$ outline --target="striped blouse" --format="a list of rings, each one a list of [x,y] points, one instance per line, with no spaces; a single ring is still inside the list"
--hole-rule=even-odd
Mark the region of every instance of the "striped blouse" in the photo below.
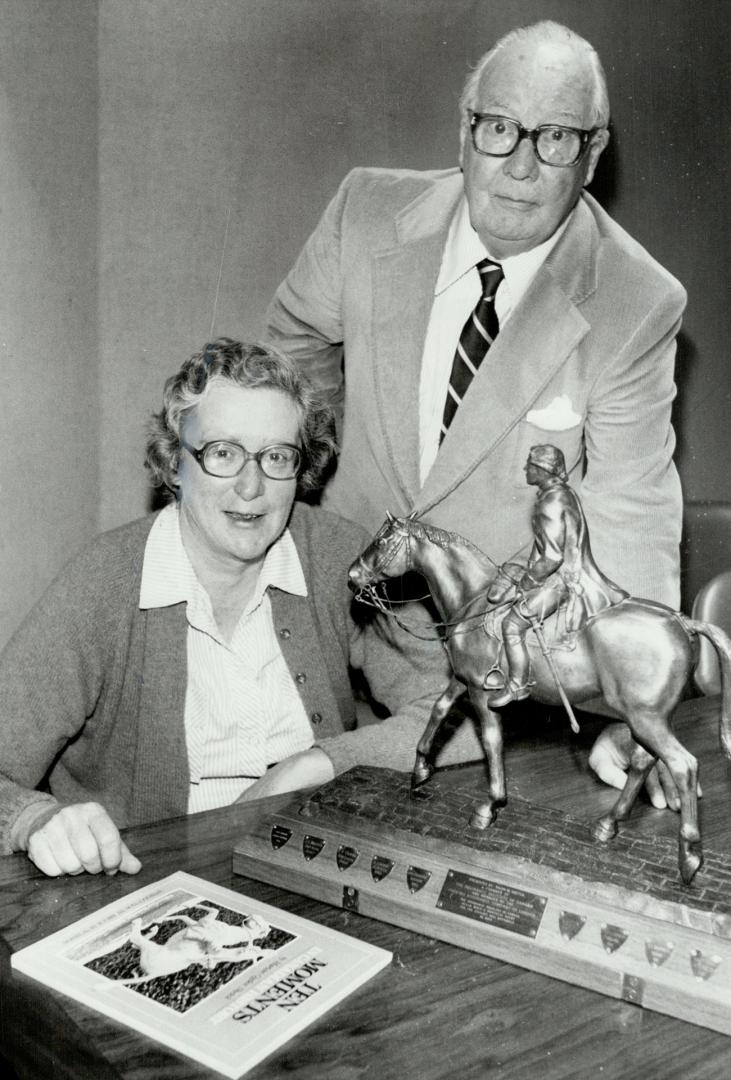
[[[274,763],[313,745],[314,733],[276,637],[267,589],[271,586],[298,595],[307,596],[307,586],[292,535],[286,530],[267,552],[252,598],[243,613],[229,643],[223,640],[218,630],[208,595],[198,580],[184,549],[179,526],[177,505],[171,504],[160,513],[150,532],[145,549],[139,605],[143,609],[187,603],[187,689],[185,703],[185,727],[190,776],[188,812],[194,812],[230,804]]]

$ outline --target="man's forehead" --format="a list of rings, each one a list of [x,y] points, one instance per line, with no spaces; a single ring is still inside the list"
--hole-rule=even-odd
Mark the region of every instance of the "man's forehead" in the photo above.
[[[552,112],[552,119],[559,122],[563,116],[567,121],[580,119],[593,98],[593,75],[586,55],[568,44],[527,40],[515,42],[499,50],[485,68],[479,82],[475,106],[478,110],[516,107],[516,100],[537,107],[544,107]]]

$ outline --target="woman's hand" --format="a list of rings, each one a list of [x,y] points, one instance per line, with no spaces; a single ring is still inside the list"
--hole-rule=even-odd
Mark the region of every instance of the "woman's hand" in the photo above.
[[[32,862],[46,875],[54,877],[66,874],[75,875],[84,872],[114,874],[119,871],[135,875],[141,868],[141,863],[129,850],[121,838],[119,831],[103,806],[92,802],[60,807],[49,819],[45,813],[39,815],[39,825],[30,826],[24,848]]]

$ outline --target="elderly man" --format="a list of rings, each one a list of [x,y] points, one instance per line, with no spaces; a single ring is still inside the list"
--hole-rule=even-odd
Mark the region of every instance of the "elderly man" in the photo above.
[[[332,418],[293,363],[276,351],[220,338],[185,363],[166,385],[164,403],[149,438],[147,461],[154,482],[168,488],[175,498],[162,511],[100,536],[63,570],[0,656],[0,855],[21,850],[46,874],[136,871],[141,864],[120,839],[119,827],[214,807],[325,781],[358,761],[407,769],[441,683],[438,645],[392,636],[388,627],[355,623],[346,569],[369,537],[357,526],[294,499],[317,486],[333,452]],[[390,712],[387,736],[380,725],[357,726],[349,669],[361,670],[376,700]],[[459,751],[456,739],[450,753],[479,756],[479,744],[474,736]]]
[[[598,564],[632,593],[678,606],[681,491],[672,459],[674,438],[670,423],[675,343],[686,298],[683,288],[586,193],[608,137],[609,109],[604,75],[595,50],[571,30],[550,21],[511,32],[483,57],[467,80],[461,100],[459,168],[438,173],[357,168],[346,178],[269,307],[267,336],[299,361],[317,385],[344,399],[339,466],[327,492],[327,506],[373,530],[387,509],[403,514],[415,510],[439,526],[459,531],[501,563],[530,548],[530,497],[522,471],[531,444],[550,443],[561,449],[584,507]]]

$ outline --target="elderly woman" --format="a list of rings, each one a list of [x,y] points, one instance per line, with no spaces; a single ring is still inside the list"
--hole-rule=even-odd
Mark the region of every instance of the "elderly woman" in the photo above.
[[[409,768],[416,742],[443,681],[444,661],[439,646],[393,637],[391,628],[354,622],[346,570],[368,538],[359,528],[294,497],[317,486],[332,457],[331,417],[291,362],[272,350],[220,338],[187,362],[169,382],[148,443],[147,462],[154,482],[174,492],[174,500],[160,512],[105,534],[80,553],[57,578],[0,657],[0,852],[24,851],[45,874],[138,871],[140,863],[120,838],[121,827],[322,782],[359,761]],[[362,671],[375,698],[392,714],[386,725],[357,726],[348,667]],[[455,750],[453,757],[479,753],[476,740]]]

